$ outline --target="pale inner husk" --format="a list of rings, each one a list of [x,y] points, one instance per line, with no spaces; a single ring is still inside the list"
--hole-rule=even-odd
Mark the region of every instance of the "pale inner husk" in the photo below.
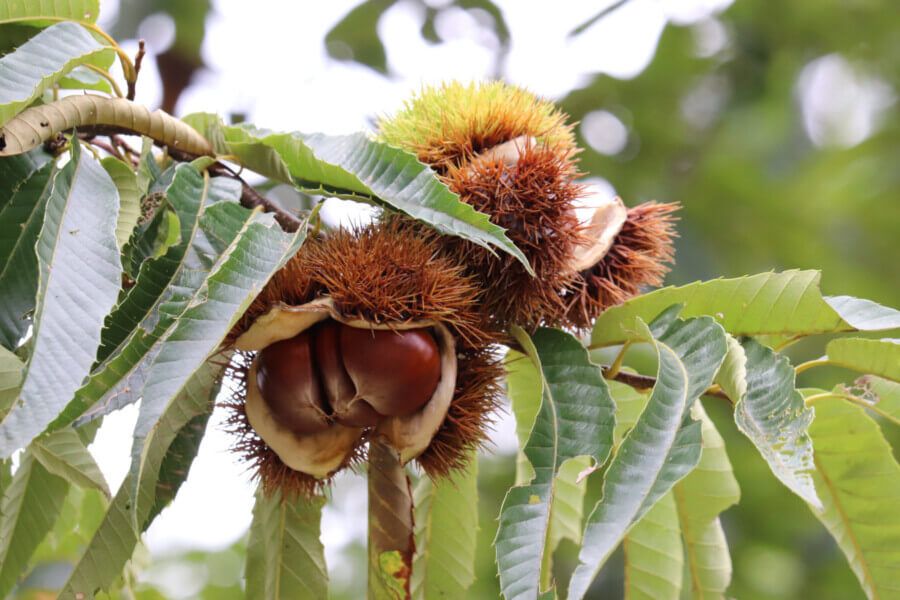
[[[280,425],[263,399],[256,383],[257,358],[251,365],[248,375],[247,396],[245,402],[245,410],[248,421],[254,430],[288,467],[308,474],[319,479],[326,478],[343,464],[362,434],[363,429],[351,428],[335,423],[322,432],[299,436]]]
[[[431,328],[435,335],[441,357],[441,378],[430,400],[417,412],[407,416],[387,418],[376,427],[375,434],[381,436],[400,453],[401,459],[405,463],[424,452],[446,416],[455,388],[457,373],[457,358],[454,338],[446,327],[431,320],[415,320],[391,323],[371,323],[358,319],[345,318],[336,308],[331,298],[323,297],[303,305],[295,306],[284,304],[277,305],[261,316],[235,342],[236,349],[247,351],[259,351],[276,342],[294,337],[321,321],[330,318],[349,326],[362,329],[399,330]],[[248,376],[248,389],[245,409],[249,421],[254,430],[290,468],[321,478],[327,477],[344,462],[362,434],[362,429],[346,427],[336,423],[323,432],[300,436],[280,426],[263,400],[256,383],[257,358],[252,362]]]
[[[578,272],[591,268],[604,258],[609,251],[627,219],[627,210],[619,197],[601,200],[590,221],[581,232],[589,242],[575,247],[572,258],[568,265],[568,269],[573,272]]]

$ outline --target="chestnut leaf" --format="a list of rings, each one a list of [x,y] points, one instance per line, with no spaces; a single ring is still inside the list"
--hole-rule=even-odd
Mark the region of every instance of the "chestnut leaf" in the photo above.
[[[599,367],[590,362],[587,351],[574,336],[563,331],[545,328],[539,329],[532,340],[521,328],[513,328],[514,335],[540,373],[542,399],[529,437],[523,451],[535,474],[530,482],[511,488],[503,502],[495,544],[501,591],[507,599],[537,597],[541,589],[541,574],[551,520],[552,508],[556,499],[558,472],[565,461],[580,456],[591,456],[595,465],[601,465],[607,458],[613,445],[614,404]]]
[[[79,592],[90,598],[96,590],[107,590],[118,579],[140,540],[140,533],[147,528],[155,517],[174,497],[187,475],[196,454],[221,383],[222,366],[206,362],[191,378],[161,420],[166,425],[153,439],[146,451],[148,457],[147,472],[154,471],[158,482],[150,495],[151,501],[143,502],[141,513],[137,515],[138,527],[134,526],[134,476],[129,474],[120,486],[100,524],[74,568],[61,594],[60,598],[74,598]]]
[[[577,600],[584,597],[590,584],[601,567],[632,527],[681,479],[697,465],[701,451],[701,427],[687,415],[693,403],[709,387],[725,356],[727,347],[724,331],[711,317],[703,317],[686,320],[674,319],[671,311],[666,310],[663,320],[648,327],[641,320],[637,321],[637,339],[652,342],[658,357],[658,370],[656,382],[646,407],[632,429],[627,433],[605,473],[602,497],[588,517],[584,532],[579,561],[570,581],[568,597]]]
[[[115,236],[119,199],[117,190],[105,170],[76,143],[72,147],[70,160],[54,174],[42,229],[36,246],[39,268],[39,280],[31,351],[18,401],[0,424],[0,455],[6,457],[25,445],[52,422],[78,389],[94,361],[104,319],[116,302],[121,282],[121,264]]]
[[[620,344],[627,340],[637,318],[649,322],[665,309],[674,304],[683,303],[682,318],[711,314],[731,335],[765,335],[778,336],[775,341],[811,334],[853,331],[872,331],[900,328],[900,311],[865,300],[848,297],[824,297],[819,288],[820,272],[812,270],[792,270],[779,273],[766,273],[730,279],[719,279],[660,289],[634,298],[607,310],[596,320],[591,336],[591,346],[596,347]]]
[[[274,133],[246,126],[230,126],[220,128],[224,135],[224,150],[239,157],[246,167],[274,179],[292,184],[305,193],[338,197],[391,207],[432,226],[442,233],[461,237],[492,251],[496,248],[517,258],[529,273],[534,273],[526,257],[505,234],[505,230],[491,222],[488,216],[465,203],[440,180],[431,168],[419,161],[412,153],[372,140],[365,134],[336,135],[289,133]]]

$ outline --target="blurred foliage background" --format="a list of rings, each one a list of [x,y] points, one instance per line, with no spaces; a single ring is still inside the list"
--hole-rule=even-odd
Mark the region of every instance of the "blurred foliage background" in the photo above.
[[[821,269],[824,293],[853,295],[900,307],[900,117],[895,98],[900,85],[900,5],[890,0],[853,0],[845,2],[737,0],[696,20],[667,21],[647,68],[629,80],[597,72],[581,78],[578,86],[553,98],[577,121],[583,173],[610,186],[630,204],[652,199],[682,202],[678,263],[668,283],[794,268]],[[864,597],[841,554],[803,503],[778,484],[749,442],[735,430],[729,408],[714,398],[705,402],[725,439],[742,491],[742,502],[722,515],[735,567],[731,596],[742,599],[851,599]],[[118,39],[134,39],[145,20],[167,13],[175,27],[172,44],[155,58],[163,86],[161,105],[178,115],[179,96],[192,85],[202,85],[204,29],[218,8],[206,0],[123,0],[110,30]],[[218,552],[192,552],[153,559],[137,590],[138,598],[161,598],[188,577],[196,596],[208,600],[242,597],[239,578],[244,540]],[[354,7],[330,31],[310,31],[298,23],[298,35],[318,37],[333,62],[356,62],[381,78],[395,77],[378,20],[399,3],[394,0],[368,0]],[[437,46],[446,42],[435,25],[444,13],[467,14],[492,33],[485,44],[493,53],[492,76],[503,77],[511,43],[540,44],[540,39],[516,40],[501,7],[487,0],[429,1],[403,0],[419,25],[407,32]],[[514,456],[499,454],[484,456],[481,462],[479,576],[471,598],[497,598],[492,542],[501,500],[514,475]],[[335,598],[360,598],[365,570],[363,540],[356,540],[331,565]],[[621,598],[621,557],[615,557],[592,589],[591,598]],[[596,5],[597,20],[573,22],[572,41],[628,7],[628,0]],[[814,370],[801,376],[800,385],[829,387],[852,376],[838,370]],[[73,527],[79,510],[89,518],[97,503],[90,493],[78,493],[60,527]],[[77,550],[50,538],[41,556],[48,566],[63,562]],[[791,351],[795,362],[818,356],[823,339],[802,343]],[[575,548],[564,544],[558,554],[562,565],[575,559]],[[885,423],[886,432],[899,448],[900,433]],[[341,493],[364,493],[364,487],[347,484]],[[530,9],[538,13],[557,9],[545,2]],[[279,93],[276,85],[259,93]]]

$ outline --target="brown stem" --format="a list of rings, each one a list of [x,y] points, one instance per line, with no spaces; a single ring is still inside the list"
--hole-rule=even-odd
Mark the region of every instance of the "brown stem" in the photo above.
[[[410,482],[397,452],[378,438],[370,441],[368,477],[369,511],[368,552],[369,559],[368,592],[369,598],[395,597],[410,598],[410,578],[415,547],[414,530],[413,503]]]
[[[282,229],[288,232],[296,232],[303,222],[300,218],[285,210],[275,202],[267,198],[251,186],[229,167],[220,161],[210,166],[209,171],[211,175],[229,177],[240,181],[242,185],[242,192],[240,200],[243,207],[251,209],[261,207],[264,212],[272,213]]]
[[[620,371],[610,376],[610,367],[602,367],[604,377],[623,383],[639,391],[647,391],[653,388],[656,382],[656,378],[651,376],[642,375]],[[716,386],[705,391],[703,395],[716,397],[731,401],[728,395]]]
[[[137,80],[145,53],[145,41],[141,38],[138,43],[139,45],[138,50],[134,62],[134,79],[127,81],[127,94],[126,96],[128,100],[134,100],[136,91],[136,86]]]

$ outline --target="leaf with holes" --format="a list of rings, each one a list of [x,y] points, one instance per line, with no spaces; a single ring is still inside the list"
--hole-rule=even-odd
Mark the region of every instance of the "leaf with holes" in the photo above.
[[[581,456],[590,456],[596,466],[605,462],[611,450],[614,424],[614,404],[599,368],[590,362],[587,352],[574,336],[561,331],[543,328],[538,330],[533,339],[518,327],[512,332],[540,374],[543,397],[524,451],[535,475],[529,483],[510,488],[503,503],[495,545],[502,594],[508,599],[536,597],[541,591],[541,573],[551,519],[551,512],[557,490],[556,477],[565,460]]]
[[[820,505],[811,476],[814,469],[813,446],[808,434],[808,428],[814,417],[814,410],[805,406],[803,398],[795,388],[795,372],[787,358],[749,338],[741,342],[746,356],[746,392],[735,404],[734,418],[739,429],[751,440],[768,464],[774,475],[792,491],[815,507]]]
[[[646,406],[634,426],[624,438],[606,472],[603,485],[603,496],[587,519],[579,561],[570,581],[568,598],[581,599],[602,565],[635,523],[664,495],[698,463],[701,451],[701,425],[689,418],[688,413],[695,400],[708,388],[725,357],[727,346],[723,329],[710,316],[686,320],[668,319],[649,328],[640,321],[642,338],[653,343],[658,355],[658,370],[655,385]]]
[[[115,303],[119,291],[121,267],[115,239],[115,223],[118,210],[118,193],[108,175],[90,155],[81,152],[76,143],[70,161],[54,174],[43,226],[36,246],[40,271],[32,351],[26,370],[19,401],[0,424],[0,455],[7,456],[25,445],[51,423],[72,397],[91,367],[97,350],[104,318]]]
[[[900,327],[900,312],[868,301],[845,297],[825,299],[819,289],[820,272],[816,271],[788,271],[780,273],[766,273],[732,279],[720,279],[661,289],[639,296],[607,310],[595,321],[590,344],[595,347],[619,344],[627,340],[637,318],[648,322],[673,304],[683,304],[682,318],[713,314],[727,332],[733,335],[772,335],[789,336],[860,330],[882,330]]]
[[[318,497],[308,499],[302,496],[288,500],[283,499],[280,493],[267,495],[258,489],[256,496],[247,549],[246,578],[246,593],[248,598],[263,598],[267,599],[288,598],[299,600],[318,600],[327,596],[328,578],[323,547],[319,539],[321,515],[324,498]]]
[[[478,528],[478,511],[473,508],[478,506],[477,475],[477,461],[473,454],[468,462],[468,467],[463,471],[455,473],[451,478],[433,482],[427,477],[420,478],[414,490],[415,522],[415,554],[410,584],[412,598],[416,600],[427,600],[433,598],[464,598],[475,579],[475,556]]]

